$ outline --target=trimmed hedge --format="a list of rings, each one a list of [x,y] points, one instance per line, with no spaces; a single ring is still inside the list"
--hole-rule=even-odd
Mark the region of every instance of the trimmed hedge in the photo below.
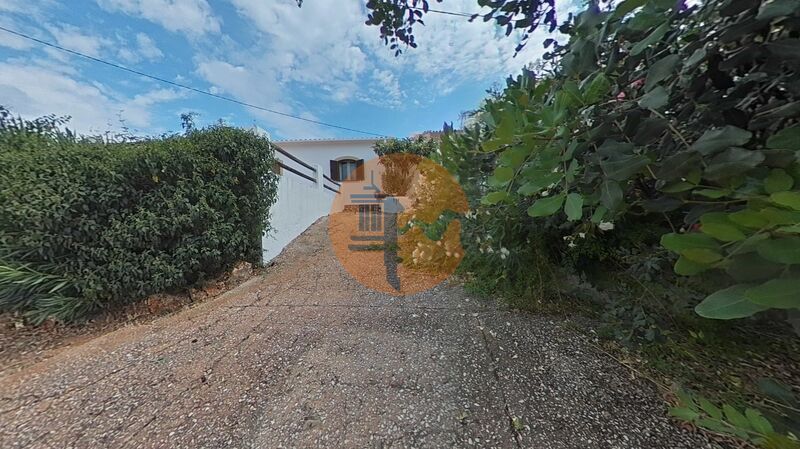
[[[269,209],[276,199],[277,177],[271,170],[275,159],[270,141],[246,131],[222,126],[191,132],[188,136],[173,136],[139,142],[106,144],[79,139],[57,132],[25,129],[7,120],[0,124],[0,305],[0,310],[22,311],[36,322],[52,317],[64,321],[76,320],[103,308],[133,301],[154,293],[184,288],[225,271],[241,260],[259,261],[261,256],[261,235],[268,227]]]

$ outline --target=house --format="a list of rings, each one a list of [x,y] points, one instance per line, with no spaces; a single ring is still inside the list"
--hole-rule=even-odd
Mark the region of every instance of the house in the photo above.
[[[378,157],[373,150],[373,145],[381,139],[374,138],[366,138],[364,139],[315,139],[279,140],[272,143],[295,157],[312,166],[318,165],[322,167],[324,175],[335,181],[340,182],[346,180],[362,180],[364,175],[362,169],[364,162]],[[293,167],[294,162],[279,153],[278,157],[285,164]]]

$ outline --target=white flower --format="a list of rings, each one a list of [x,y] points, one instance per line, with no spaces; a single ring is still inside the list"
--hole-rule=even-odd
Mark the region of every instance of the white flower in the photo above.
[[[568,245],[569,248],[573,248],[577,245],[573,242],[570,242]]]
[[[475,237],[477,243],[480,243],[481,242],[480,237],[475,236],[477,237]]]
[[[510,254],[509,250],[507,248],[503,247],[502,246],[500,250],[501,254],[506,255],[506,256]]]
[[[487,253],[491,254],[495,252],[494,251],[492,247],[488,247],[487,249]]]
[[[506,255],[501,253],[500,258],[504,260],[506,257]]]
[[[586,234],[582,232],[578,234],[579,238],[585,238],[586,236]]]
[[[613,222],[607,222],[601,221],[598,226],[599,229],[603,231],[609,231],[614,229],[614,225]]]

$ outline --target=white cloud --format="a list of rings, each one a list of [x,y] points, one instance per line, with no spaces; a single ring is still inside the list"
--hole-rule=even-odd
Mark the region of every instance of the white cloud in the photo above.
[[[48,31],[52,34],[58,44],[69,49],[95,57],[101,56],[101,50],[112,45],[112,42],[108,39],[83,33],[79,28],[69,25],[52,26],[47,26]]]
[[[398,79],[392,72],[388,70],[374,69],[372,73],[372,79],[383,89],[377,91],[377,95],[380,95],[381,90],[386,94],[385,100],[392,105],[399,105],[405,94],[401,89]]]
[[[191,36],[197,36],[207,33],[218,33],[220,29],[220,19],[215,16],[211,8],[206,0],[96,0],[99,6],[109,11],[116,12],[123,12],[129,15],[140,17],[160,25],[169,31],[185,33]]]
[[[364,12],[359,2],[339,2],[323,1],[305,2],[301,9],[292,1],[272,2],[257,0],[231,0],[242,18],[253,23],[259,33],[263,35],[264,47],[254,50],[260,59],[268,59],[271,63],[269,68],[279,80],[317,85],[340,100],[352,94],[348,86],[371,68],[371,64],[365,40]]]
[[[297,110],[282,100],[289,97],[273,74],[264,70],[255,70],[239,65],[234,65],[228,62],[219,60],[205,60],[198,63],[198,74],[212,84],[211,93],[228,94],[242,101],[288,114],[297,115],[310,120],[318,120],[313,114]],[[284,138],[295,137],[321,137],[331,134],[326,132],[318,125],[256,109],[248,108],[248,112],[272,125],[277,129],[279,136]]]
[[[0,96],[3,100],[3,105],[8,107],[14,112],[30,118],[51,114],[72,116],[69,127],[81,133],[96,133],[111,129],[119,129],[118,119],[124,119],[127,125],[135,128],[148,129],[153,127],[151,112],[154,105],[179,98],[181,94],[172,90],[159,89],[128,98],[99,83],[89,83],[78,80],[63,71],[31,64],[5,62],[0,64]]]
[[[149,60],[153,61],[162,59],[164,56],[161,50],[156,45],[154,41],[150,37],[143,33],[137,33],[135,37],[135,45],[130,45],[122,42],[118,51],[118,56],[126,62],[135,63],[144,60]]]
[[[541,45],[546,33],[540,30],[531,38],[528,45],[517,57],[513,56],[518,36],[505,37],[501,30],[493,24],[480,21],[470,23],[466,17],[430,13],[425,16],[425,25],[416,25],[414,31],[419,48],[409,48],[398,58],[379,40],[378,28],[365,26],[366,9],[358,2],[308,1],[299,10],[293,1],[231,0],[242,19],[255,25],[262,46],[243,48],[218,57],[259,75],[253,78],[257,81],[263,78],[319,89],[331,100],[338,102],[358,101],[395,108],[401,107],[404,101],[430,102],[468,82],[490,83],[504,78],[539,58],[544,52]],[[479,10],[474,0],[448,0],[446,10],[470,13]]]
[[[429,103],[466,83],[486,83],[501,80],[539,58],[544,51],[541,46],[544,33],[538,32],[519,56],[513,58],[516,37],[505,37],[493,23],[468,22],[467,18],[431,13],[425,16],[426,26],[417,25],[414,31],[419,48],[407,49],[399,59],[380,41],[378,28],[363,25],[367,12],[361,1],[307,1],[298,9],[294,1],[230,0],[243,22],[255,26],[242,28],[250,34],[247,47],[224,37],[211,57],[206,49],[197,51],[198,74],[212,85],[213,91],[228,94],[240,100],[285,111],[306,111],[327,100],[341,104],[356,101],[388,108],[403,108],[404,104],[417,105]],[[330,130],[250,110],[252,114],[277,127],[281,137],[307,137],[332,134]],[[478,9],[475,0],[448,0],[446,10],[471,13]],[[319,103],[309,102],[305,108],[292,102],[298,92],[303,92],[304,97],[322,97]]]
[[[16,13],[17,12],[21,12],[25,11],[26,7],[26,1],[22,0],[0,0],[0,11]]]
[[[32,43],[29,41],[16,36],[4,33],[0,33],[0,46],[10,48],[16,50],[26,50],[32,47]]]
[[[33,43],[30,41],[8,33],[0,31],[0,46],[10,48],[14,50],[26,50],[32,47]],[[10,29],[17,30],[20,28],[10,17],[4,17],[0,16],[0,25]],[[4,0],[0,0],[0,11],[2,11]]]
[[[143,33],[138,33],[136,36],[136,40],[139,52],[144,58],[152,60],[159,59],[163,58],[163,54],[150,37]]]

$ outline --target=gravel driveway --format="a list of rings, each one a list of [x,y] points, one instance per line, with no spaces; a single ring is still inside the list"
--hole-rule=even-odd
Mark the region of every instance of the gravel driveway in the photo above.
[[[265,276],[254,279],[216,299],[145,325],[127,327],[63,351],[53,358],[0,380],[0,448],[107,448],[448,447],[603,448],[690,448],[711,447],[704,438],[679,430],[664,415],[664,405],[650,385],[596,351],[562,321],[508,311],[499,304],[473,299],[458,286],[445,285],[411,297],[399,298],[366,290],[347,276],[331,253],[323,219],[290,245]]]

